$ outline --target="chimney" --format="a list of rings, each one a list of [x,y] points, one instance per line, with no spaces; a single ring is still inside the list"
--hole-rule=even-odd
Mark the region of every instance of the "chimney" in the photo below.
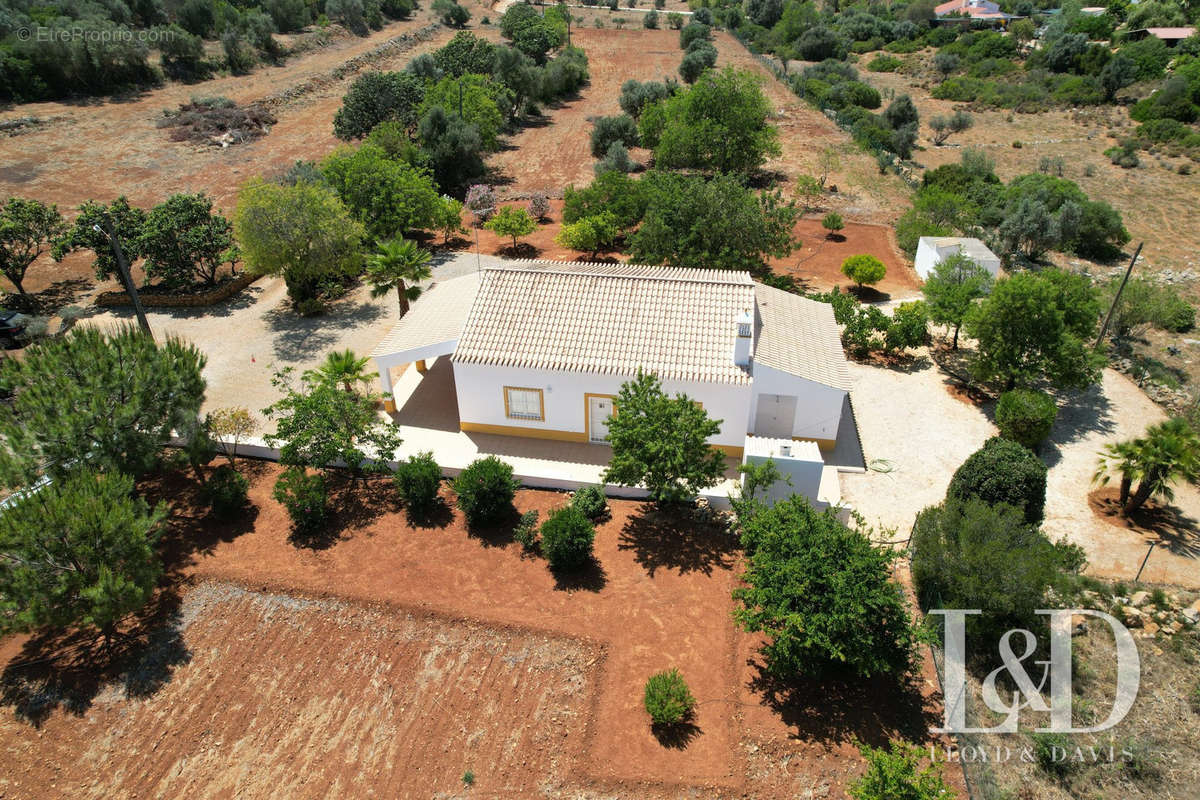
[[[753,316],[747,308],[738,316],[736,324],[737,337],[735,341],[734,356],[734,363],[739,366],[749,367],[753,350]]]

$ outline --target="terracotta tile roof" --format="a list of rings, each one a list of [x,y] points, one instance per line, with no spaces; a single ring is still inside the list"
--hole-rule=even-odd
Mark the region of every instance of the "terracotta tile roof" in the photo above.
[[[755,284],[759,327],[754,358],[756,362],[830,387],[850,391],[850,376],[831,304],[813,300],[760,284]]]
[[[436,283],[425,292],[411,306],[410,310],[372,352],[371,357],[384,356],[457,339],[462,331],[480,284],[480,274],[469,274]]]
[[[453,358],[454,362],[485,364],[533,369],[631,376],[641,368],[665,379],[749,385],[751,374],[733,362],[737,316],[753,306],[755,286],[748,273],[617,264],[586,264],[566,262],[517,262],[483,271],[479,290]]]

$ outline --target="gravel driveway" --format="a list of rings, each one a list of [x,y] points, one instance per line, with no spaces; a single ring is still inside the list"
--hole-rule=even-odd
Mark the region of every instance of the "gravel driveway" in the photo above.
[[[851,363],[852,397],[868,464],[875,468],[862,475],[841,475],[843,499],[876,525],[895,529],[898,540],[907,539],[917,512],[942,500],[954,470],[995,431],[990,407],[980,409],[949,394],[946,377],[924,356],[908,371]],[[1099,520],[1086,503],[1099,451],[1105,444],[1138,435],[1148,426],[1165,418],[1165,414],[1134,384],[1118,372],[1106,369],[1100,384],[1061,403],[1057,423],[1041,455],[1049,466],[1045,529],[1052,539],[1064,537],[1086,548],[1090,573],[1123,580],[1133,579],[1152,542],[1154,546],[1141,580],[1200,588],[1200,534],[1195,520],[1200,519],[1200,491],[1189,485],[1177,486],[1175,505],[1189,524],[1186,530],[1143,535]]]
[[[335,302],[320,316],[305,318],[295,313],[288,302],[285,285],[280,278],[264,277],[232,300],[206,308],[147,309],[147,318],[157,339],[173,334],[193,343],[208,356],[204,374],[208,382],[205,409],[243,405],[261,418],[260,410],[278,398],[278,392],[269,382],[274,372],[290,365],[300,371],[317,366],[331,350],[348,348],[367,356],[398,320],[398,307],[395,295],[371,299],[368,287],[361,286]],[[475,271],[477,263],[474,252],[435,254],[433,282]],[[80,322],[105,327],[135,319],[130,307],[93,309],[96,313]],[[479,261],[484,266],[499,260],[485,255]]]

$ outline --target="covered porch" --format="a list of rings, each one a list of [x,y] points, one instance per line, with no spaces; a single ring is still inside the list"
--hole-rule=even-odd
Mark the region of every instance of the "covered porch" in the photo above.
[[[411,366],[399,369],[391,382],[395,408],[385,411],[388,417],[399,429],[403,442],[396,458],[403,459],[422,451],[431,451],[446,473],[452,476],[478,458],[495,455],[512,465],[517,478],[525,485],[546,488],[573,489],[585,484],[601,484],[603,472],[611,457],[611,450],[607,445],[582,442],[566,442],[460,430],[456,389],[450,355],[427,357],[424,372]],[[704,494],[716,505],[726,506],[728,494],[738,482],[738,459],[726,459],[725,479]],[[609,495],[632,497],[644,496],[644,492],[626,487],[605,486]]]

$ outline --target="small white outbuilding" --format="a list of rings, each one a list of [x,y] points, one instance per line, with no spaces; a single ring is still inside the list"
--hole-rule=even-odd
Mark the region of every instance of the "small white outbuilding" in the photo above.
[[[1001,265],[1000,258],[978,239],[966,237],[920,237],[914,263],[915,270],[923,281],[927,279],[937,265],[950,256],[959,253],[966,255],[994,276],[998,273]]]

